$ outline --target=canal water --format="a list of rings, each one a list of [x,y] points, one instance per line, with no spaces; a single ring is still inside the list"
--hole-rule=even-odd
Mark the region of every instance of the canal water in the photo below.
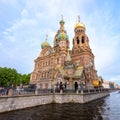
[[[37,107],[29,108],[23,110],[19,110],[11,112],[4,113],[0,114],[0,120],[120,120],[120,93],[118,93],[118,91],[114,92],[109,94],[111,95],[104,98],[97,100],[84,104],[73,103],[65,104],[54,104],[42,105]]]

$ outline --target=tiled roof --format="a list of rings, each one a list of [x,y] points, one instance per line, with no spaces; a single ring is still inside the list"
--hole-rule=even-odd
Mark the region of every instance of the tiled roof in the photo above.
[[[61,67],[59,68],[58,69],[62,75],[62,76],[67,77],[68,76],[65,70]]]
[[[71,77],[76,78],[80,78],[83,72],[83,67],[78,67],[75,71],[74,75]]]
[[[59,71],[63,77],[67,77],[68,76],[65,70],[61,67],[59,67],[55,72],[54,77],[55,79],[58,72]]]

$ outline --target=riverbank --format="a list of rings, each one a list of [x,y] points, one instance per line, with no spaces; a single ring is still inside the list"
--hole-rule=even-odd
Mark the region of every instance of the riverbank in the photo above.
[[[117,90],[116,92],[114,92],[110,93],[110,96],[104,97],[104,98],[92,101],[85,104],[74,103],[56,104],[50,104],[42,105],[35,107],[28,108],[20,110],[13,111],[0,114],[0,120],[57,120],[55,119],[60,120],[118,120],[116,119],[120,118],[120,106],[119,101],[120,95]]]
[[[81,103],[81,104],[85,103],[101,98],[109,95],[109,91],[104,90],[102,91],[88,91],[84,93],[83,91],[75,93],[46,93],[42,94],[38,92],[37,92],[34,94],[24,95],[8,96],[2,96],[0,100],[0,113],[5,112],[21,109],[28,108],[28,107],[32,107],[46,104],[55,103]]]

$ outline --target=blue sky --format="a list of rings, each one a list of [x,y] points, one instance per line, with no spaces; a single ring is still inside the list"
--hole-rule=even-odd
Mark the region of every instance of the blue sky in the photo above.
[[[105,80],[109,80],[114,81],[120,85],[120,44],[120,4],[120,0],[61,0],[0,0],[0,57],[0,67],[8,67],[15,68],[20,73],[29,73],[33,71],[34,67],[34,60],[38,57],[41,50],[41,44],[45,39],[46,34],[48,34],[48,40],[53,46],[53,40],[55,34],[59,28],[59,22],[61,19],[61,14],[63,14],[65,22],[65,28],[67,31],[71,43],[70,45],[72,49],[72,40],[74,36],[74,26],[77,22],[77,16],[80,15],[81,22],[83,22],[86,26],[86,33],[88,36],[90,41],[90,45],[95,56],[95,63],[97,71],[99,76],[102,76]]]

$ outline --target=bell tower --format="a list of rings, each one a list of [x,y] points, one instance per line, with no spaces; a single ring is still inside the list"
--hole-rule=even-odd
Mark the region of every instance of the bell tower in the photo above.
[[[92,81],[96,79],[98,79],[97,72],[95,69],[94,58],[94,56],[91,49],[90,48],[89,43],[89,39],[85,32],[86,30],[86,28],[84,24],[80,22],[80,18],[78,15],[78,23],[75,25],[74,30],[75,35],[73,39],[72,57],[72,59],[74,62],[76,66],[76,67],[83,66],[84,68],[84,70],[86,82],[88,85],[89,86],[91,85],[92,87]]]
[[[85,31],[86,29],[84,24],[80,22],[80,18],[78,15],[78,23],[75,25],[74,30],[75,35],[73,39],[73,49],[72,50],[74,53],[83,51],[87,51],[91,52],[91,50],[89,44],[89,40],[86,34],[85,35]]]

